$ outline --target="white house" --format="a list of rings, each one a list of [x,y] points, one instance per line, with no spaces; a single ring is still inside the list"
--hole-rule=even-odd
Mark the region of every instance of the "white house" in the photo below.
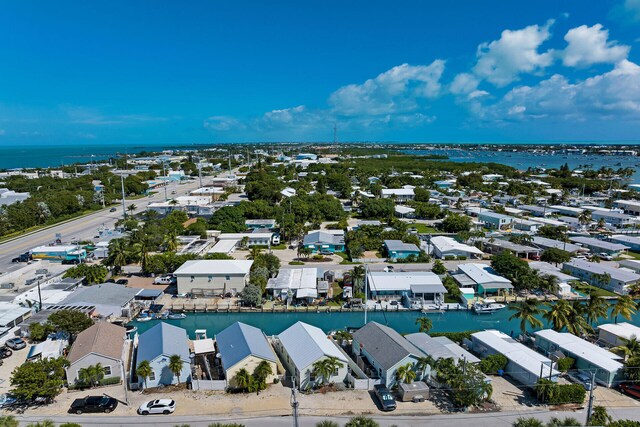
[[[191,260],[186,262],[173,273],[177,280],[178,293],[182,294],[197,291],[195,292],[205,291],[211,293],[225,294],[231,291],[239,292],[243,290],[248,280],[249,274],[253,261],[249,260]]]
[[[483,252],[474,246],[461,243],[450,237],[442,236],[436,236],[431,238],[431,244],[433,248],[432,254],[437,258],[443,258],[451,256],[457,257],[476,258],[482,258]]]

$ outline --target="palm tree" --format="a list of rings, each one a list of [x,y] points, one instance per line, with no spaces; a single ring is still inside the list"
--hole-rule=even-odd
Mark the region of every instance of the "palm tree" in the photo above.
[[[555,293],[557,292],[559,283],[559,280],[557,276],[549,274],[540,277],[540,284],[542,288],[550,292]]]
[[[27,427],[56,427],[56,425],[53,421],[49,420],[44,420],[37,422],[28,424]]]
[[[640,357],[640,342],[636,336],[632,336],[628,339],[622,339],[623,344],[612,348],[612,351],[617,352],[623,354],[626,360],[631,358]]]
[[[132,204],[128,206],[127,209],[130,213],[130,215],[133,215],[133,213],[137,208],[138,207],[134,204]]]
[[[171,371],[176,377],[178,385],[180,384],[180,375],[182,371],[183,365],[184,363],[180,356],[176,354],[170,356],[168,366]]]
[[[345,427],[379,427],[379,423],[372,419],[364,416],[358,416],[351,418],[345,425]]]
[[[100,381],[104,378],[104,369],[100,362],[95,365],[91,365],[81,369],[78,372],[80,382],[93,386],[98,385]]]
[[[339,427],[341,426],[337,423],[333,421],[327,420],[326,420],[316,423],[316,427]],[[17,427],[17,423],[16,426]]]
[[[132,253],[139,261],[142,271],[146,273],[146,268],[149,262],[150,252],[150,242],[147,238],[143,238],[140,242],[134,244],[132,248]]]
[[[322,378],[321,384],[324,384],[328,382],[335,371],[344,366],[336,357],[331,356],[327,358],[316,361],[313,365],[313,374]]]
[[[592,327],[588,322],[586,316],[587,312],[586,310],[586,306],[579,301],[575,300],[570,304],[570,308],[567,326],[566,324],[567,331],[575,335],[580,336],[588,333],[593,331]]]
[[[541,421],[535,418],[531,417],[526,418],[524,417],[520,417],[513,423],[512,427],[544,427],[544,423]]]
[[[541,309],[539,300],[534,298],[530,298],[520,302],[509,306],[509,310],[516,311],[508,320],[520,319],[520,329],[523,336],[526,335],[527,324],[529,324],[532,329],[541,328],[544,323],[538,318],[545,313],[545,310]]]
[[[590,224],[592,220],[591,211],[587,210],[584,210],[583,212],[579,214],[578,219],[579,223],[582,225],[586,225]]]
[[[145,388],[147,388],[147,380],[153,373],[153,371],[150,364],[148,360],[144,360],[139,363],[137,367],[136,372],[139,377],[142,377],[144,382]]]
[[[169,252],[174,252],[177,250],[179,243],[180,243],[176,232],[172,231],[166,235],[164,241],[166,249]]]
[[[127,243],[125,239],[120,238],[118,239],[114,239],[109,242],[108,253],[108,257],[105,263],[109,266],[112,266],[116,274],[120,272],[123,266],[127,264]]]
[[[433,325],[432,320],[429,318],[425,316],[417,318],[416,319],[415,324],[419,325],[419,331],[424,333],[428,333],[432,327]]]
[[[409,384],[415,379],[417,374],[413,369],[413,365],[410,363],[405,364],[407,365],[403,365],[398,368],[396,373],[398,381],[403,382]]]
[[[365,268],[360,265],[356,265],[351,271],[351,275],[353,282],[354,289],[354,293],[362,292],[363,286],[363,282],[365,278]]]
[[[632,297],[628,295],[623,296],[618,298],[618,299],[612,310],[611,314],[615,319],[615,323],[617,323],[618,317],[620,315],[629,321],[636,312],[638,308],[638,304],[634,301]]]
[[[418,357],[416,365],[416,369],[421,372],[421,377],[424,378],[425,372],[427,368],[429,368],[433,369],[435,365],[435,360],[430,356],[429,355],[422,357]]]
[[[588,421],[587,425],[594,426],[606,426],[612,421],[612,417],[608,414],[606,408],[603,406],[594,406],[591,416]]]
[[[262,249],[256,246],[252,246],[249,250],[249,254],[246,257],[247,259],[254,260],[258,258],[262,250]]]
[[[571,305],[565,300],[558,300],[555,304],[551,305],[549,310],[546,311],[543,316],[546,320],[552,324],[552,328],[557,331],[560,331],[565,328],[568,324],[572,309]]]
[[[248,389],[249,386],[251,382],[252,378],[248,371],[244,368],[242,368],[236,373],[235,380],[236,384],[238,388],[244,391],[244,390]]]
[[[19,421],[15,419],[15,417],[11,415],[7,415],[9,416],[4,416],[0,417],[0,427],[18,427],[19,425]]]
[[[254,375],[258,380],[260,384],[261,388],[266,384],[266,380],[269,376],[273,374],[273,370],[271,364],[263,359],[258,365],[255,369]]]
[[[599,318],[606,317],[608,313],[609,305],[607,301],[603,298],[595,293],[595,291],[590,291],[589,299],[584,309],[586,314],[587,322],[591,325]]]

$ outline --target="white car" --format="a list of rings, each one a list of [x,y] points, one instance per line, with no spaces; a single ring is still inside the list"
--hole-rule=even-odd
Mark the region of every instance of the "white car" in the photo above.
[[[174,278],[171,276],[159,276],[161,277],[156,277],[154,280],[154,284],[165,285],[170,285],[174,283]]]
[[[137,411],[139,415],[162,414],[167,415],[173,413],[175,410],[176,404],[174,400],[168,399],[159,399],[157,400],[153,400],[145,403],[140,406]]]

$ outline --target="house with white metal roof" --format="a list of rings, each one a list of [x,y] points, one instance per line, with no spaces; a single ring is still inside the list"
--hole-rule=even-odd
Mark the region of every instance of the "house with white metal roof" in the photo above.
[[[509,336],[497,330],[488,330],[471,334],[470,348],[481,357],[485,357],[494,354],[503,354],[509,361],[505,369],[505,373],[525,387],[533,387],[541,377],[557,381],[560,372],[553,368],[553,363],[550,359],[518,342]]]
[[[570,237],[570,240],[575,243],[579,244],[583,247],[588,249],[594,253],[606,253],[615,256],[619,255],[620,253],[629,249],[629,247],[625,245],[610,242],[590,237],[577,236],[575,237]]]
[[[607,238],[610,242],[623,245],[629,247],[630,251],[640,252],[640,237],[627,235],[623,235],[617,234],[619,235],[613,235]]]
[[[640,283],[640,275],[630,270],[612,267],[601,263],[591,262],[579,259],[573,259],[563,264],[563,269],[569,274],[587,282],[592,285],[620,294],[627,294],[630,286]]]
[[[191,260],[186,262],[174,272],[177,282],[178,293],[201,292],[215,294],[225,294],[228,292],[239,292],[243,290],[248,280],[250,271],[253,261],[249,260]]]
[[[584,212],[584,209],[577,207],[568,206],[560,205],[553,205],[549,207],[554,211],[562,215],[572,216],[573,217],[577,217]]]
[[[540,249],[531,246],[515,243],[507,240],[497,239],[483,240],[483,245],[491,254],[498,254],[506,250],[511,252],[520,258],[535,259],[539,256]]]
[[[374,298],[384,296],[392,296],[401,297],[405,295],[414,298],[421,299],[425,302],[433,303],[444,302],[444,295],[447,291],[442,282],[439,276],[432,272],[416,272],[412,271],[404,272],[378,272],[368,271],[366,279],[370,298]]]
[[[418,257],[420,254],[420,250],[415,244],[409,243],[405,243],[400,240],[385,240],[384,245],[388,258],[393,261],[400,259],[406,259],[411,256]]]
[[[473,287],[478,294],[487,294],[496,293],[500,290],[509,291],[514,288],[510,280],[497,274],[488,264],[464,263],[458,265],[457,273],[452,276],[464,287]]]
[[[309,232],[303,239],[303,243],[304,247],[311,249],[312,253],[315,253],[323,251],[330,252],[340,252],[344,251],[345,240],[344,239],[344,235],[334,234],[328,231],[322,231],[318,230],[318,231]]]
[[[463,360],[469,363],[479,363],[480,359],[453,341],[448,338],[443,336],[438,337],[434,337],[422,332],[405,335],[404,338],[414,345],[424,353],[436,360],[452,358],[457,364],[459,360]]]
[[[281,269],[277,277],[268,279],[267,283],[266,290],[276,298],[281,298],[284,300],[291,299],[314,299],[318,297],[317,286],[317,282],[318,268],[293,268],[291,269]]]
[[[510,216],[490,211],[486,211],[478,212],[478,221],[484,224],[485,227],[492,229],[504,230],[510,228],[515,219],[515,218]]]
[[[482,258],[483,252],[479,249],[477,247],[458,242],[458,241],[450,237],[444,236],[436,236],[431,238],[430,242],[433,248],[432,253],[434,257],[442,259],[446,257],[466,257],[467,259],[476,258]]]
[[[236,322],[216,335],[215,339],[216,343],[217,351],[220,356],[221,363],[229,386],[233,388],[238,387],[237,378],[238,372],[243,369],[247,370],[250,374],[254,374],[258,366],[263,362],[268,363],[273,373],[266,378],[266,383],[271,383],[278,373],[277,368],[277,358],[272,347],[267,338],[261,330],[255,327],[240,322]]]
[[[610,224],[616,227],[623,227],[637,222],[637,218],[618,211],[597,210],[592,212],[591,217],[593,221],[598,221],[602,219],[605,223]]]
[[[424,372],[419,372],[416,366],[419,358],[426,356],[423,352],[393,329],[372,321],[353,333],[352,350],[357,359],[358,364],[365,372],[369,370],[369,376],[374,375],[383,380],[384,384],[391,387],[397,383],[397,369],[408,364],[411,365],[420,378]],[[364,363],[360,358],[365,358],[370,366],[368,370]],[[430,367],[424,373],[427,377],[430,372]]]
[[[383,198],[391,198],[399,202],[413,200],[415,196],[413,188],[396,188],[394,189],[382,189],[381,196]]]
[[[142,289],[131,288],[113,283],[104,283],[99,285],[85,286],[78,287],[58,305],[75,306],[95,306],[94,315],[98,315],[104,318],[115,317],[129,317],[131,314],[131,307],[136,296]]]
[[[640,339],[640,327],[627,322],[622,322],[620,323],[614,323],[599,325],[598,327],[598,341],[612,347],[616,347],[622,345],[624,345],[626,340],[629,340],[634,337]]]
[[[552,355],[560,351],[564,356],[573,358],[575,360],[574,369],[578,369],[596,373],[595,379],[599,383],[607,387],[611,387],[619,382],[623,377],[623,358],[601,347],[569,333],[560,333],[550,329],[534,332],[535,338],[535,344],[537,349],[547,355]]]
[[[574,253],[584,250],[581,246],[576,245],[569,242],[565,242],[540,236],[532,236],[532,243],[537,247],[544,250],[551,248],[563,250],[567,252]]]
[[[339,383],[345,381],[348,373],[348,361],[346,356],[328,336],[319,328],[299,321],[278,335],[274,343],[274,347],[280,359],[300,389],[312,388],[319,385],[323,380],[314,369],[314,364],[328,358],[336,358],[342,365],[327,380],[328,382]]]

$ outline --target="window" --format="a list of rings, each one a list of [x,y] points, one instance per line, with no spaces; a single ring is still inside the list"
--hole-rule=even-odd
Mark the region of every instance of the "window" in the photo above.
[[[209,275],[208,277],[208,281],[211,282],[213,280],[213,276]]]
[[[225,280],[230,281],[231,279],[231,278],[228,274],[226,277],[225,275]]]
[[[337,376],[339,373],[339,368],[336,368],[333,373],[333,376]]]
[[[110,376],[112,373],[111,367],[110,366],[106,366],[102,369],[104,370],[104,375],[106,376]]]
[[[195,276],[190,276],[190,280],[193,282],[195,280]]]
[[[309,380],[310,382],[314,382],[316,379],[315,373],[314,375],[312,371],[309,371]]]
[[[155,378],[155,373],[152,369],[151,374],[148,379],[151,381],[155,381],[156,377]]]

